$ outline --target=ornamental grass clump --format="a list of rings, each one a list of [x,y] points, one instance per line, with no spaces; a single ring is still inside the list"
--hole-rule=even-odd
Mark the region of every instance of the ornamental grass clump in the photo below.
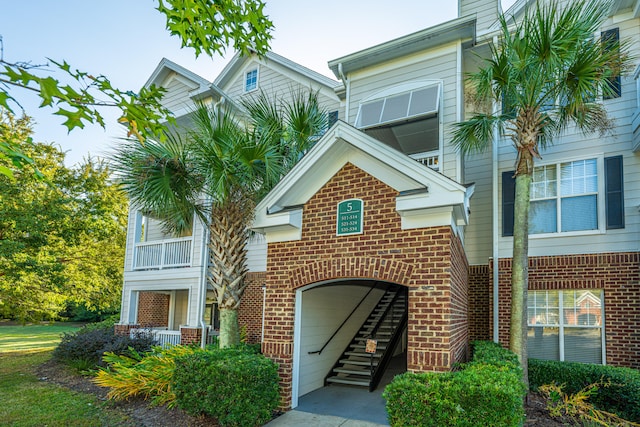
[[[107,368],[100,370],[94,380],[96,384],[110,388],[107,398],[117,400],[125,400],[132,397],[140,397],[146,400],[150,400],[153,405],[166,405],[170,408],[176,405],[176,396],[173,390],[171,383],[174,374],[176,358],[203,350],[187,346],[173,346],[166,349],[159,347],[154,347],[150,353],[143,354],[133,351],[129,356],[106,353],[103,358],[108,364]]]

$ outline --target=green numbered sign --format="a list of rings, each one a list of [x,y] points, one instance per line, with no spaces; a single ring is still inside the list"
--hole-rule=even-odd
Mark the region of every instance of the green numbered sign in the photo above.
[[[337,214],[337,236],[355,234],[359,234],[363,232],[363,201],[360,199],[349,199],[338,203]]]

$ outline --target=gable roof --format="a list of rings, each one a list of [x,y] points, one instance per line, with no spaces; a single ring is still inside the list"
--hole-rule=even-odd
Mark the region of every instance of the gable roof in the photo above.
[[[342,121],[338,121],[320,140],[256,207],[256,214],[252,228],[256,231],[267,234],[267,241],[293,240],[300,234],[303,205],[329,181],[345,164],[350,163],[399,192],[396,202],[396,209],[403,218],[404,228],[416,228],[424,225],[424,217],[436,212],[441,217],[449,215],[445,222],[452,226],[452,214],[455,218],[455,225],[467,224],[468,218],[468,202],[473,192],[473,186],[466,187],[435,171]]]
[[[475,40],[476,20],[475,16],[468,16],[454,19],[438,25],[430,27],[360,51],[329,61],[328,65],[337,78],[341,78],[339,67],[343,68],[341,73],[345,74],[422,51],[458,40],[470,40],[473,44]]]
[[[163,57],[143,87],[149,88],[152,85],[160,86],[170,73],[174,72],[180,75],[189,81],[191,87],[193,88],[192,95],[203,94],[210,91],[212,85],[211,82],[191,71],[166,58]]]
[[[303,66],[288,59],[272,52],[267,52],[263,58],[267,61],[271,61],[284,67],[307,79],[314,81],[332,90],[337,87],[341,86],[341,83]],[[214,84],[220,87],[224,87],[228,84],[230,79],[244,66],[246,62],[256,57],[255,53],[249,56],[236,53],[229,63],[225,67],[219,75],[214,81]]]

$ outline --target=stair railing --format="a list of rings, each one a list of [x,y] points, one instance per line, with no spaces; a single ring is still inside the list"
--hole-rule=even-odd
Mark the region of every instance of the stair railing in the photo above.
[[[307,354],[321,354],[326,347],[329,343],[338,333],[351,317],[373,290],[377,287],[377,283],[372,287],[368,291],[353,309],[347,317],[345,318],[341,324],[334,332],[331,336],[325,343],[320,350],[309,352]]]
[[[383,374],[393,355],[393,351],[397,344],[407,324],[407,301],[405,301],[403,314],[398,323],[392,330],[392,335],[388,344],[380,360],[375,367],[372,362],[371,378],[369,386],[369,391],[372,392],[377,386],[381,379]],[[392,308],[392,316],[394,314]],[[394,321],[392,318],[392,326]],[[398,297],[399,293],[395,295]]]

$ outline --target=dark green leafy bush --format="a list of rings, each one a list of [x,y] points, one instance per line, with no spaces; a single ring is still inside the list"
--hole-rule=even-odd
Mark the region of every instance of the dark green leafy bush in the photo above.
[[[564,392],[568,394],[577,393],[588,385],[600,382],[606,383],[611,382],[610,386],[598,388],[596,392],[590,396],[589,401],[598,409],[614,413],[624,419],[635,422],[640,422],[640,372],[636,370],[627,368],[572,362],[564,362],[529,359],[529,376],[531,388],[536,389],[542,385],[549,384],[563,385]]]
[[[486,344],[475,344],[474,361],[462,366],[462,370],[456,372],[438,373],[404,374],[396,377],[385,389],[383,396],[387,401],[387,408],[390,424],[394,426],[463,426],[468,427],[484,425],[491,426],[519,426],[524,418],[523,398],[525,391],[521,378],[522,371],[514,354],[492,343]]]
[[[223,349],[205,351],[177,358],[172,386],[177,398],[178,405],[187,412],[193,414],[206,414],[217,419],[221,426],[238,426],[242,427],[261,426],[270,420],[279,403],[278,374],[277,364],[263,356],[244,349]]]
[[[141,332],[131,337],[127,335],[114,335],[113,325],[106,324],[88,325],[75,332],[63,334],[60,343],[53,352],[53,357],[57,360],[82,370],[87,369],[94,369],[100,366],[105,366],[102,362],[102,356],[106,351],[118,354],[126,354],[132,348],[141,353],[149,351],[155,343],[151,334]]]

